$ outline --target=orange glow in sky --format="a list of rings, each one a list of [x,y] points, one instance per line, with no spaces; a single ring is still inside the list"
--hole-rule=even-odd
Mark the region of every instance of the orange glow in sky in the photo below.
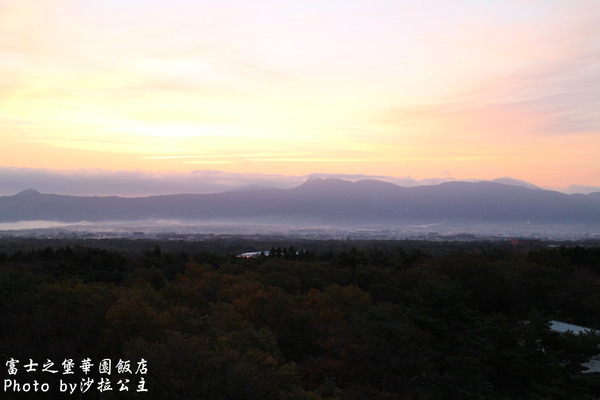
[[[258,1],[125,0],[0,0],[0,167],[70,170],[82,169],[188,172],[198,170],[217,170],[233,173],[300,175],[315,173],[424,178],[446,176],[487,179],[510,176],[553,189],[575,184],[600,186],[600,2],[596,0],[490,0],[477,2],[364,0],[332,1]]]

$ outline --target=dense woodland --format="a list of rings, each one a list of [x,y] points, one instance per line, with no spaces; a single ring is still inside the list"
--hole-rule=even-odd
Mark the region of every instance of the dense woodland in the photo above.
[[[3,358],[3,379],[7,378],[5,367],[7,359],[124,358],[148,360],[147,393],[89,392],[80,398],[207,399],[345,399],[600,399],[600,376],[582,373],[582,363],[598,352],[598,334],[560,334],[549,329],[550,319],[600,329],[600,246],[517,248],[503,242],[434,243],[402,241],[367,241],[260,242],[243,239],[216,239],[206,242],[155,242],[147,240],[83,241],[79,242],[3,239],[0,243],[0,352]],[[242,251],[271,250],[271,255],[247,259],[236,257]]]

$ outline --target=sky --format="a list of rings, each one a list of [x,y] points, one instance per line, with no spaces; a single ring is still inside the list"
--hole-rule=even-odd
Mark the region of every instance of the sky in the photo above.
[[[77,194],[158,194],[172,191],[207,192],[248,184],[293,185],[314,174],[352,178],[373,177],[403,184],[456,179],[491,179],[508,176],[554,190],[590,192],[600,189],[600,0],[301,0],[221,0],[0,0],[0,196],[31,187]]]

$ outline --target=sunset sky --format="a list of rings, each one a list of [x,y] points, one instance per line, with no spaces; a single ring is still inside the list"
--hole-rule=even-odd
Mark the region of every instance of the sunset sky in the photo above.
[[[162,180],[228,178],[259,177],[283,181],[318,174],[383,177],[390,180],[438,178],[487,179],[509,176],[561,191],[571,185],[600,190],[600,0],[301,0],[223,0],[0,0],[0,181],[1,192],[27,173],[55,177],[120,176],[160,176]]]

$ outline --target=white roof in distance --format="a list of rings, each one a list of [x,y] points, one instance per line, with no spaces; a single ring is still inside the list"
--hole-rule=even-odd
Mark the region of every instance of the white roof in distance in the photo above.
[[[574,334],[578,334],[582,333],[586,331],[595,331],[594,329],[580,326],[566,323],[558,321],[550,321],[550,328],[551,330],[563,333],[569,331],[573,332]]]

